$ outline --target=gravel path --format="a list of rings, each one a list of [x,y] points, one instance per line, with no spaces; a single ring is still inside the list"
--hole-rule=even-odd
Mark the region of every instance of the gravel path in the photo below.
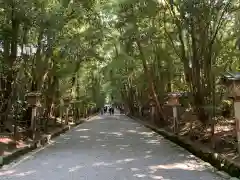
[[[0,171],[0,180],[93,180],[185,180],[204,180],[225,179],[212,171],[210,167],[205,163],[181,148],[127,117],[122,115],[117,114],[113,116],[106,115],[93,117],[89,122],[82,124],[63,135],[57,138],[48,146],[42,150],[26,155],[16,162],[6,167]]]

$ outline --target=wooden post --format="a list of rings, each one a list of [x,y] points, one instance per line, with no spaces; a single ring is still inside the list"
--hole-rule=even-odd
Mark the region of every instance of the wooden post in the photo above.
[[[69,117],[68,118],[69,110],[70,98],[66,97],[64,100],[65,112],[65,125],[68,125]]]
[[[151,106],[151,119],[152,123],[155,123],[155,106]]]
[[[33,92],[26,94],[27,98],[27,101],[30,106],[31,108],[32,106],[31,119],[31,124],[30,128],[32,136],[32,139],[35,140],[36,138],[36,124],[37,112],[37,108],[41,106],[40,101],[41,93]]]
[[[61,125],[63,125],[63,118],[64,110],[61,104],[60,107],[60,115],[61,121]]]
[[[178,117],[178,110],[177,105],[174,105],[173,107],[173,111],[174,125],[174,133],[178,133],[179,120]]]
[[[235,98],[234,103],[234,111],[235,115],[236,127],[237,143],[238,151],[240,155],[240,97],[237,98]]]
[[[69,118],[68,117],[69,109],[70,108],[66,107],[65,116],[65,125],[68,125],[68,122]]]
[[[139,114],[140,118],[142,115],[142,108],[143,107],[139,106]]]
[[[152,99],[150,99],[149,106],[150,104],[150,109],[151,113],[150,111],[151,115],[151,122],[154,123],[155,123],[155,118],[156,108],[155,110],[156,105],[155,101]]]
[[[172,107],[173,115],[173,131],[174,133],[178,133],[179,120],[178,117],[178,107],[180,106],[179,99],[179,97],[182,95],[179,93],[170,93],[172,94],[168,95],[169,97],[167,105]]]
[[[86,106],[85,111],[85,118],[87,118],[88,112],[88,108]]]

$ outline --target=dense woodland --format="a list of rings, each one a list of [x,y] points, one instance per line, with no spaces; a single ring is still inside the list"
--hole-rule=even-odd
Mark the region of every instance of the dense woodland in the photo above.
[[[180,99],[184,110],[180,113],[182,123],[191,122],[190,132],[194,123],[200,124],[199,133],[206,132],[210,127],[213,136],[218,122],[230,122],[232,106],[232,101],[227,98],[224,87],[220,81],[221,74],[228,71],[235,72],[240,68],[239,34],[240,18],[240,5],[238,1],[232,0],[139,0],[128,1],[124,0],[84,0],[80,1],[74,0],[0,0],[0,38],[1,42],[0,55],[0,111],[2,128],[0,132],[5,132],[7,122],[11,122],[17,127],[30,120],[31,112],[26,102],[26,93],[31,92],[41,92],[42,115],[49,122],[63,117],[61,110],[64,105],[63,99],[67,97],[74,101],[71,105],[72,112],[83,116],[103,106],[106,101],[118,104],[123,104],[126,112],[136,116],[140,115],[147,118],[150,112],[149,105],[152,100],[156,106],[154,124],[161,126],[171,126],[171,118],[164,104],[166,100],[166,94],[172,92],[185,92],[187,95]],[[231,137],[235,137],[234,132]]]

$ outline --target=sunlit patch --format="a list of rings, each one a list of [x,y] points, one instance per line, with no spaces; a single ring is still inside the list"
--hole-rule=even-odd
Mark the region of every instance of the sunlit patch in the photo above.
[[[152,151],[146,151],[147,155],[148,154],[152,153]]]
[[[102,147],[106,147],[106,145],[101,145]]]
[[[134,177],[143,178],[147,176],[144,174],[134,174]]]
[[[147,155],[143,158],[147,159],[153,157],[151,155]]]
[[[160,141],[158,140],[147,140],[146,143],[151,144],[160,144]]]
[[[84,166],[74,166],[76,167],[69,168],[69,172],[73,172],[78,170],[79,169],[83,167]]]
[[[16,171],[11,170],[7,170],[9,171],[0,172],[0,176],[9,175],[14,173]]]
[[[63,165],[58,165],[57,167],[58,169],[63,168]]]
[[[97,120],[104,119],[100,116],[96,116],[94,117],[93,117],[89,120]]]
[[[123,170],[123,168],[116,168],[117,171],[119,171]]]
[[[112,164],[112,163],[98,162],[96,163],[94,163],[93,166],[111,166]]]
[[[107,134],[119,136],[123,136],[124,135],[120,132],[112,132]]]
[[[16,176],[25,176],[35,173],[37,171],[33,170],[35,171],[29,171],[20,173],[15,175]]]
[[[135,130],[129,130],[126,132],[133,133],[137,133],[137,131]]]
[[[115,145],[118,147],[130,147],[130,145]]]
[[[151,172],[155,172],[159,170],[160,169],[179,169],[192,171],[190,170],[196,170],[200,171],[205,169],[204,167],[193,161],[194,162],[187,162],[177,163],[165,165],[163,165],[149,166],[149,169],[153,171]]]
[[[139,132],[138,134],[143,135],[147,135],[145,136],[151,137],[156,133],[152,132]]]
[[[130,162],[134,161],[136,159],[128,158],[123,160],[118,160],[116,161],[117,163]]]
[[[76,131],[80,132],[89,131],[91,129],[77,129]]]
[[[135,168],[131,168],[131,171],[139,171],[141,169]]]
[[[151,175],[150,177],[153,179],[164,180],[168,180],[166,179],[165,179],[161,176],[155,176]]]
[[[90,137],[88,136],[80,136],[80,138],[86,139]]]

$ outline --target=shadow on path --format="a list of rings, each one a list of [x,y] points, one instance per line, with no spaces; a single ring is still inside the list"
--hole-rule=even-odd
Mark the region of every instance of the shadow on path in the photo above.
[[[222,179],[211,171],[208,165],[178,146],[166,140],[162,137],[125,116],[118,114],[112,116],[105,115],[94,117],[92,121],[82,124],[69,132],[55,139],[53,143],[43,150],[35,154],[27,160],[15,167],[0,171],[0,179],[3,180],[7,179],[12,180],[22,179],[27,180],[47,180],[51,179],[56,180],[96,180],[133,180],[137,179],[148,180],[154,179],[167,180],[205,180]]]

